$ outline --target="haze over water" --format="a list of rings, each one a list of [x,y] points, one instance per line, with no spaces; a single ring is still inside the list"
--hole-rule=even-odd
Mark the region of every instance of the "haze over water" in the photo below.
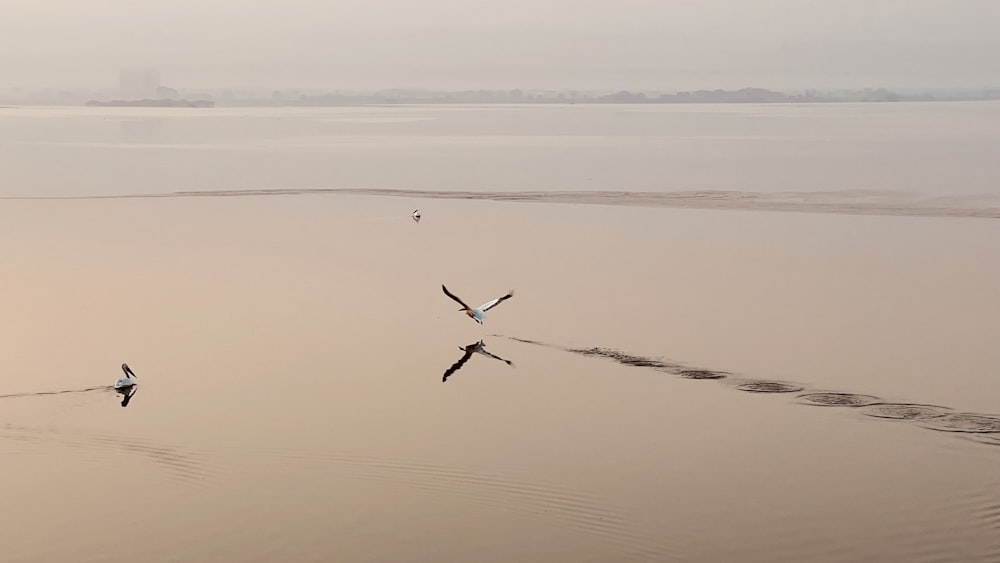
[[[7,296],[0,304],[6,346],[0,379],[1,544],[12,561],[229,560],[252,561],[995,561],[1000,559],[1000,421],[1000,392],[1000,292],[1000,224],[989,211],[998,207],[1000,104],[972,103],[802,106],[549,106],[182,110],[58,108],[0,109],[0,273]],[[440,290],[441,283],[474,305],[517,291],[475,325]],[[126,409],[110,389],[125,361],[136,371],[140,388]],[[501,361],[475,353],[443,383],[443,375],[480,339]],[[597,205],[586,193],[619,192]]]
[[[997,196],[1000,165],[991,154],[1000,141],[1000,102],[939,104],[607,105],[388,107],[360,108],[231,108],[210,110],[115,108],[1,108],[5,194],[30,196],[147,193],[170,191],[266,188],[344,187],[443,190],[595,190],[673,192],[708,190],[763,192],[874,191],[933,196]],[[62,181],[61,174],[73,175],[74,182]]]

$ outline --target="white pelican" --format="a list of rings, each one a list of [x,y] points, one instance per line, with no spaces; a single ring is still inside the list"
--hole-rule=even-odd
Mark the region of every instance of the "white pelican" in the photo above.
[[[447,296],[459,303],[462,307],[459,311],[465,311],[466,314],[476,322],[482,325],[484,322],[484,313],[505,300],[513,297],[514,292],[511,290],[504,296],[494,299],[474,309],[470,307],[459,298],[453,294],[442,284],[442,289]]]
[[[412,214],[412,218],[413,218],[415,222],[419,222],[421,218],[421,215],[419,209],[415,209]]]
[[[486,351],[484,342],[482,340],[464,347],[459,347],[459,349],[464,351],[464,355],[460,359],[447,369],[442,378],[442,382],[446,382],[448,378],[461,368],[469,359],[475,353],[479,353],[497,360],[502,361],[508,365],[513,367],[513,362],[502,358]]]
[[[126,376],[118,379],[117,380],[114,385],[114,389],[121,392],[126,391],[136,385],[132,378],[136,377],[135,375],[126,363],[123,363],[121,367]]]

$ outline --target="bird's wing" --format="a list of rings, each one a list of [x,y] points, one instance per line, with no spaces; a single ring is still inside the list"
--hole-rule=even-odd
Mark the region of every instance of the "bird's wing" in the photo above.
[[[486,303],[478,308],[484,312],[487,311],[507,299],[511,298],[514,294],[513,289],[505,295],[499,298],[494,299]]]
[[[474,352],[474,346],[465,347],[464,355],[460,359],[447,369],[442,378],[442,382],[446,382],[448,378],[462,367],[467,362]]]
[[[466,304],[459,298],[453,294],[442,284],[442,288],[445,294],[452,299],[460,304],[460,305],[467,310],[471,308]]]
[[[480,349],[479,352],[485,355],[494,359],[499,360],[509,365],[513,365],[513,363],[489,352],[484,349]]]

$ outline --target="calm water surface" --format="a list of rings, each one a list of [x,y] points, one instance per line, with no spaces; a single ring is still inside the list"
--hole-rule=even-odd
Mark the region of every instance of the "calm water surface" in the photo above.
[[[3,195],[32,195],[153,192],[183,190],[276,187],[336,187],[500,190],[537,189],[663,191],[703,190],[772,191],[883,190],[938,195],[999,195],[1000,162],[993,156],[1000,141],[1000,103],[818,104],[814,105],[508,106],[447,106],[443,107],[146,109],[138,108],[0,108],[0,165],[4,169]]]
[[[1000,414],[1000,292],[1000,222],[990,220],[717,211],[319,195],[0,202],[0,305],[5,351],[0,373],[0,543],[11,561],[873,561],[1000,561],[1000,424],[964,413]],[[306,186],[446,189],[877,189],[956,194],[991,193],[1000,175],[982,145],[996,135],[997,106],[986,104],[654,108],[617,107],[142,110],[0,109],[0,155],[4,196],[126,194],[198,189]],[[441,283],[477,305],[514,288],[517,295],[489,312],[480,328],[440,291]],[[124,360],[136,371],[140,387],[126,409],[110,389]],[[442,383],[446,372],[478,341],[501,361],[476,352]],[[683,376],[693,369],[727,377],[707,381]]]

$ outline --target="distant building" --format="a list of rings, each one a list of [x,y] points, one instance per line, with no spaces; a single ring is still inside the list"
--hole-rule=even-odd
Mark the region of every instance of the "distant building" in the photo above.
[[[179,97],[179,90],[165,86],[160,86],[156,88],[155,94],[157,98],[162,99],[166,98],[171,99]]]
[[[119,75],[119,86],[120,94],[126,98],[151,98],[157,96],[157,91],[160,86],[160,75],[158,69],[147,68],[143,69],[121,69]]]

